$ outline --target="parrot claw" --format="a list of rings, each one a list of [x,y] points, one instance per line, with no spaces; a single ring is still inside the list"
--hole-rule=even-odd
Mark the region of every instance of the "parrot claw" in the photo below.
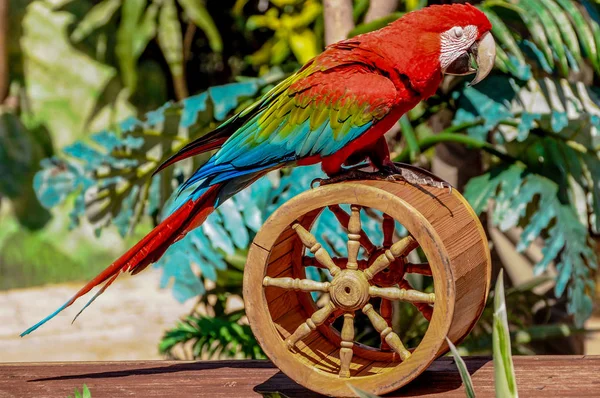
[[[436,176],[428,171],[409,164],[397,163],[391,163],[378,171],[372,172],[363,171],[358,168],[359,167],[348,169],[341,173],[327,178],[317,178],[312,181],[310,185],[314,189],[316,184],[322,186],[346,181],[359,180],[383,180],[395,182],[396,181],[404,181],[412,185],[418,185],[429,186],[442,189],[448,188],[451,194],[453,187],[447,182]]]
[[[392,181],[404,181],[412,185],[421,185],[444,189],[448,188],[450,193],[452,193],[452,186],[447,182],[428,171],[409,164],[399,163],[392,163],[386,166],[382,171],[384,173],[388,173],[388,179]]]
[[[314,179],[311,183],[311,188],[314,188],[314,183],[319,183],[319,186],[322,186],[341,182],[353,180],[367,180],[380,179],[381,177],[379,173],[375,173],[363,171],[356,169],[349,169],[339,174],[337,174],[328,178],[318,178]]]
[[[311,181],[310,185],[311,189],[313,189],[315,188],[315,184],[318,184],[318,186],[323,185],[323,182],[326,180],[322,178],[315,178],[315,179]]]
[[[401,174],[396,174],[390,175],[386,178],[391,181],[404,181],[412,185],[420,185],[429,186],[437,188],[444,189],[448,188],[450,193],[452,193],[452,186],[448,182],[444,181],[435,180],[428,176],[423,177],[416,174],[409,170],[403,170]]]

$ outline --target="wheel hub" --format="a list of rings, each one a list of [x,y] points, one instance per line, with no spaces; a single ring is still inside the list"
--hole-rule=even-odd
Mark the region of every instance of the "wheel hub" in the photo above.
[[[330,293],[331,300],[340,308],[347,311],[353,311],[361,308],[368,303],[370,297],[369,292],[369,283],[366,277],[362,271],[346,269],[338,273],[331,282]]]

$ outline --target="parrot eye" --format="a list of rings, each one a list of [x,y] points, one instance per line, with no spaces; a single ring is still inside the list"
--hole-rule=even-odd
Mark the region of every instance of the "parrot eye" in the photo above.
[[[458,26],[453,26],[441,34],[440,41],[440,65],[443,72],[446,73],[451,64],[469,51],[471,47],[477,39],[478,35],[478,28],[472,24],[464,27]],[[461,58],[458,63],[449,69],[454,74],[474,73],[466,66],[469,62],[468,57]]]
[[[461,38],[463,35],[463,30],[462,28],[457,26],[458,27],[454,27],[452,30],[453,35],[457,38]]]

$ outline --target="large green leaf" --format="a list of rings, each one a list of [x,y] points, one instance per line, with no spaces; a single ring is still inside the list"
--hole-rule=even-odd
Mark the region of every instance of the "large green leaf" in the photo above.
[[[597,52],[600,29],[596,8],[587,1],[583,0],[587,12],[583,13],[573,2],[566,0],[520,0],[516,1],[496,0],[487,0],[482,3],[482,8],[494,26],[492,31],[499,43],[497,64],[501,70],[521,79],[530,78],[523,67],[525,60],[523,48],[528,49],[544,71],[551,74],[557,66],[562,76],[569,76],[571,71],[578,72],[586,60],[590,62],[596,72],[600,73],[600,63]],[[522,25],[526,34],[522,35],[522,29],[508,29],[507,25]],[[498,17],[495,11],[502,12],[502,18]]]
[[[169,168],[151,180],[151,174],[156,167],[188,142],[215,128],[222,121],[242,102],[258,95],[263,87],[276,77],[271,76],[264,79],[257,79],[211,88],[207,92],[188,98],[177,104],[169,103],[155,111],[148,113],[143,120],[130,118],[121,123],[118,131],[105,131],[92,135],[90,140],[76,142],[63,150],[64,156],[43,162],[44,169],[35,176],[35,187],[42,204],[49,207],[59,205],[70,193],[79,192],[72,217],[75,224],[84,213],[98,230],[112,222],[117,225],[122,235],[134,228],[144,214],[156,216],[183,176],[184,168],[189,173],[191,164],[177,169]]]
[[[116,75],[116,69],[99,63],[73,47],[67,35],[68,27],[75,19],[75,15],[62,11],[55,11],[49,2],[34,1],[30,4],[23,20],[23,35],[20,41],[23,54],[23,61],[27,76],[25,88],[30,106],[27,127],[42,124],[52,133],[57,147],[61,147],[76,140],[84,131],[98,99],[109,81]]]
[[[465,196],[471,203],[478,214],[487,207],[489,200],[493,199],[492,214],[492,223],[505,230],[518,225],[525,225],[517,249],[524,250],[538,237],[545,239],[545,246],[542,251],[543,259],[535,266],[535,273],[540,273],[546,270],[549,264],[554,261],[558,274],[556,282],[555,293],[559,298],[567,290],[569,301],[569,312],[574,315],[577,325],[581,325],[589,316],[592,310],[592,301],[590,296],[595,289],[595,283],[591,276],[597,267],[597,259],[588,236],[587,227],[581,221],[572,205],[560,201],[558,195],[559,186],[548,178],[533,173],[518,165],[495,167],[482,176],[473,178],[466,187]]]

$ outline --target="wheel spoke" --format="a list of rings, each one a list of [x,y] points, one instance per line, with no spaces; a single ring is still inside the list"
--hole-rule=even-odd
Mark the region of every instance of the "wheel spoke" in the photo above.
[[[316,260],[326,268],[328,269],[332,276],[335,276],[341,269],[335,264],[330,256],[320,243],[318,243],[315,237],[308,231],[298,223],[295,223],[292,227],[296,232],[304,245],[314,254]]]
[[[344,228],[348,229],[349,219],[350,221],[350,215],[343,210],[339,205],[331,205],[327,207],[334,215],[338,221]],[[374,244],[370,240],[364,231],[360,230],[360,238],[359,240],[361,245],[364,249],[367,255],[372,253],[376,248]]]
[[[433,306],[432,308],[429,304],[421,303],[412,303],[421,313],[428,321],[431,321],[431,319],[433,312]],[[413,289],[413,288],[407,280],[402,280],[398,284],[400,288],[405,289]]]
[[[399,337],[386,322],[384,318],[379,315],[371,304],[368,304],[363,307],[362,311],[366,314],[376,330],[380,333],[385,342],[397,353],[403,361],[410,357],[411,353],[405,348]]]
[[[348,224],[348,240],[347,244],[348,250],[348,256],[347,269],[356,270],[358,269],[358,255],[360,247],[360,232],[362,232],[361,226],[360,215],[360,208],[356,206],[351,206],[351,215]]]
[[[297,342],[309,335],[311,331],[316,330],[317,327],[327,321],[329,317],[335,310],[335,305],[329,301],[325,306],[313,313],[311,317],[309,318],[296,329],[293,334],[288,337],[285,342],[290,350],[295,346]]]
[[[314,257],[304,256],[302,260],[302,264],[304,267],[313,266],[319,268],[326,269],[326,267],[319,263]],[[335,265],[341,268],[346,267],[348,260],[347,258],[337,257],[332,257],[332,261],[333,261]],[[358,260],[359,269],[363,268],[367,265],[367,260]]]
[[[385,321],[386,321],[387,325],[391,327],[392,323],[393,310],[393,306],[391,301],[383,298],[382,297],[380,305],[380,314]],[[381,339],[380,349],[384,351],[389,351],[390,349],[389,345],[385,341],[382,337]]]
[[[406,263],[405,266],[405,272],[408,273],[412,273],[430,276],[432,275],[432,272],[429,263],[416,263],[418,264],[410,263]]]
[[[350,367],[353,355],[354,335],[354,313],[350,312],[344,314],[344,320],[341,332],[341,336],[340,363],[341,361],[340,367],[339,376],[345,378],[350,377]]]
[[[419,245],[417,242],[412,236],[408,236],[395,243],[375,260],[371,266],[364,271],[365,275],[370,280],[378,273],[390,265],[394,259],[407,254]]]
[[[390,215],[384,214],[382,223],[382,227],[384,236],[383,241],[383,247],[388,248],[392,245],[395,228],[395,221]]]
[[[410,290],[393,287],[385,287],[369,286],[369,294],[373,297],[381,297],[390,300],[414,303],[420,303],[435,304],[435,293],[426,293],[415,290]]]
[[[273,278],[266,276],[263,280],[263,286],[270,286],[299,291],[312,292],[328,292],[330,287],[330,282],[319,282],[308,279],[291,278],[289,277]]]
[[[309,318],[295,330],[293,334],[286,339],[286,343],[289,349],[291,349],[295,346],[297,342],[309,335],[311,331],[316,330],[317,326],[321,325],[327,320],[329,316],[335,309],[334,303],[328,303],[322,308],[313,313],[311,317]]]

